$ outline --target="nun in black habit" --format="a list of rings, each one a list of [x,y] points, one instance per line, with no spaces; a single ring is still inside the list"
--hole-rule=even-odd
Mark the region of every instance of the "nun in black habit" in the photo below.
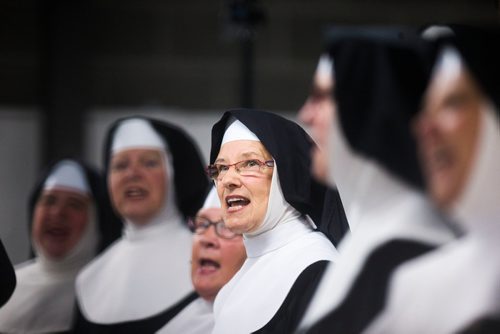
[[[398,269],[390,286],[387,308],[369,329],[368,333],[500,333],[500,183],[500,68],[498,64],[500,57],[500,27],[477,27],[452,25],[448,27],[452,32],[451,36],[440,36],[436,41],[435,65],[432,78],[427,89],[422,109],[416,120],[416,132],[422,164],[425,171],[428,192],[434,203],[460,227],[464,234],[461,238]]]
[[[0,291],[0,308],[8,301],[12,294],[15,288],[16,284],[16,280],[15,271],[1,240],[0,241],[0,275],[2,278],[2,283]]]
[[[62,160],[51,166],[42,174],[29,199],[29,227],[33,258],[16,266],[16,272],[18,283],[13,295],[9,301],[0,311],[0,333],[48,333],[71,332],[73,327],[73,318],[76,299],[74,285],[77,272],[111,242],[118,237],[118,221],[112,212],[101,175],[91,167],[74,160]]]
[[[84,268],[77,278],[76,286],[79,311],[78,332],[85,333],[153,333],[159,329],[196,297],[191,285],[190,270],[191,234],[187,226],[186,218],[196,213],[203,203],[208,187],[208,182],[198,149],[191,138],[180,128],[159,120],[136,116],[115,121],[108,130],[105,141],[104,162],[109,192],[114,209],[124,220],[122,236],[101,255]]]
[[[419,53],[418,41],[400,39],[400,30],[385,28],[335,28],[330,37],[329,54],[334,66],[322,66],[318,68],[332,68],[330,75],[334,96],[332,103],[329,136],[326,147],[329,151],[327,181],[338,188],[352,232],[342,240],[339,246],[339,259],[334,266],[328,266],[301,324],[301,331],[309,333],[359,333],[365,328],[384,306],[386,289],[390,275],[397,266],[452,239],[454,234],[443,223],[421,192],[423,187],[417,161],[415,144],[410,135],[410,117],[417,111],[419,100],[425,84],[425,66]],[[314,127],[314,116],[300,117]],[[307,103],[301,113],[313,113]]]
[[[326,264],[335,260],[336,251],[331,241],[321,232],[315,230],[315,224],[328,230],[328,225],[342,223],[337,221],[322,221],[323,205],[328,190],[313,179],[310,173],[310,149],[314,144],[302,128],[293,122],[271,113],[255,110],[229,110],[212,128],[211,164],[207,169],[216,186],[222,206],[225,224],[232,231],[243,234],[247,257],[242,267],[217,295],[214,306],[215,325],[213,333],[290,333],[294,331],[306,305]]]

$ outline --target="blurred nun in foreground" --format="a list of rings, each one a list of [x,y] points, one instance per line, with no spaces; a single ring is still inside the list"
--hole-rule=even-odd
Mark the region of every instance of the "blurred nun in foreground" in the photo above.
[[[191,234],[187,226],[186,217],[195,214],[202,205],[208,185],[201,158],[197,148],[191,138],[181,129],[162,121],[140,117],[133,117],[116,120],[108,131],[105,144],[104,162],[109,192],[116,212],[124,219],[123,236],[91,263],[79,274],[76,285],[79,311],[78,331],[84,333],[151,333],[159,329],[181,309],[195,298],[190,280],[190,266]]]
[[[438,49],[433,76],[426,93],[422,110],[416,119],[415,130],[430,197],[441,210],[453,218],[464,234],[460,239],[400,268],[394,278],[389,291],[389,303],[387,309],[371,327],[368,333],[500,333],[500,121],[499,117],[500,97],[500,28],[486,29],[477,27],[451,26],[453,33],[451,37],[439,37],[436,42]]]
[[[292,333],[295,328],[325,266],[335,259],[336,251],[329,239],[321,232],[314,230],[311,218],[318,226],[341,223],[321,221],[327,189],[313,180],[310,171],[311,162],[310,152],[312,141],[302,128],[293,122],[271,113],[255,110],[230,110],[212,128],[212,149],[208,171],[215,183],[222,206],[224,222],[231,231],[243,234],[245,247],[248,257],[240,270],[218,294],[214,304],[215,326],[213,333]]]
[[[31,241],[35,258],[16,266],[17,286],[11,299],[0,311],[0,333],[46,333],[71,332],[75,301],[74,283],[78,271],[112,240],[118,233],[117,229],[113,230],[113,222],[117,227],[117,221],[114,220],[101,176],[92,169],[72,160],[63,160],[48,169],[34,189],[29,201]]]
[[[324,164],[314,167],[315,175],[338,188],[352,232],[342,240],[339,246],[339,259],[335,265],[329,265],[313,298],[301,325],[301,330],[310,333],[360,333],[383,308],[388,280],[394,269],[403,262],[425,253],[452,238],[452,233],[441,221],[421,192],[422,185],[415,144],[410,135],[410,117],[416,112],[421,94],[425,86],[425,69],[419,56],[419,45],[416,41],[399,39],[400,31],[383,27],[351,28],[337,27],[331,30],[329,54],[321,59],[313,92],[300,112],[300,119],[311,127],[314,136],[329,156],[315,161]]]

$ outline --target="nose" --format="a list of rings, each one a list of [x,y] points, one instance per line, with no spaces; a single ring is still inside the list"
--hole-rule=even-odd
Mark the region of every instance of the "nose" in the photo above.
[[[237,188],[241,186],[241,181],[240,174],[236,171],[236,167],[235,166],[231,166],[222,177],[218,182],[220,182],[224,188],[230,189],[234,189]]]
[[[56,217],[58,218],[63,217],[65,213],[65,206],[59,203],[53,203],[55,204],[51,205],[49,212],[52,217]]]
[[[142,174],[141,173],[141,166],[137,163],[131,163],[129,167],[127,168],[126,173],[126,178],[129,179],[135,180],[140,178]]]
[[[437,130],[434,117],[427,112],[423,111],[415,118],[412,125],[412,129],[417,141],[422,143],[430,141],[434,139],[437,134]]]
[[[200,242],[203,248],[219,248],[219,238],[216,233],[215,229],[215,225],[211,225],[206,229],[204,233],[200,235]]]

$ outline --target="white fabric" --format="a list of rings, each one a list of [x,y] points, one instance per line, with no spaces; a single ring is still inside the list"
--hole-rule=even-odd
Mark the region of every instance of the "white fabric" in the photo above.
[[[112,144],[111,151],[113,154],[128,149],[133,149],[144,148],[166,150],[165,143],[157,132],[153,128],[149,122],[143,119],[133,118],[122,122],[115,131]]]
[[[455,207],[454,213],[458,223],[464,227],[466,236],[447,246],[408,263],[397,271],[390,287],[387,308],[372,324],[366,333],[454,333],[464,329],[477,320],[488,317],[500,318],[500,242],[500,207],[497,202],[500,197],[500,178],[498,177],[500,169],[500,133],[499,120],[488,107],[482,116],[477,156],[463,195]]]
[[[64,189],[86,195],[90,194],[91,192],[84,172],[80,165],[73,161],[69,160],[63,160],[55,165],[50,174],[45,181],[43,187],[44,190],[59,189]]]
[[[218,196],[216,187],[212,187],[209,193],[206,198],[204,203],[202,207],[203,209],[208,208],[221,208],[221,205],[220,200]]]
[[[256,135],[251,131],[240,121],[233,117],[228,120],[228,125],[225,131],[222,141],[221,146],[228,142],[239,140],[243,140],[260,141]]]
[[[175,203],[174,172],[169,154],[162,150],[167,175],[165,203],[159,213],[146,226],[137,226],[131,221],[125,221],[124,235],[84,269],[77,278],[76,286],[79,305],[85,317],[92,322],[100,324],[110,324],[143,319],[157,314],[168,309],[193,290],[190,275],[190,264],[192,236],[183,220]]]
[[[320,87],[319,88],[327,90],[332,88],[333,84],[333,59],[327,54],[323,54],[320,58],[316,69],[314,81],[316,86]]]
[[[44,255],[39,246],[33,244],[36,258],[16,266],[16,273],[17,285],[11,298],[0,310],[0,333],[44,333],[65,331],[71,328],[75,299],[75,291],[74,284],[77,273],[96,254],[98,241],[98,237],[95,210],[92,203],[90,207],[89,222],[81,238],[73,249],[65,257],[56,260]]]
[[[463,62],[460,55],[456,49],[450,46],[446,46],[441,50],[435,65],[433,69],[432,80],[434,85],[441,87],[447,87],[458,79],[464,67]]]
[[[207,334],[211,332],[214,326],[213,311],[213,303],[202,298],[197,298],[186,307],[163,327],[156,333],[161,334]]]
[[[307,224],[299,220],[295,220],[284,224],[280,224],[273,229],[255,237],[243,239],[247,254],[247,259],[240,270],[236,274],[221,290],[216,297],[214,308],[215,325],[213,333],[234,334],[243,333],[247,334],[259,329],[268,323],[277,312],[297,278],[307,267],[316,262],[323,260],[334,261],[336,252],[330,241],[321,232],[313,232]]]
[[[267,210],[262,224],[254,231],[244,234],[244,242],[247,255],[247,259],[240,270],[233,277],[219,292],[216,298],[214,307],[215,325],[213,333],[249,333],[259,329],[268,323],[279,309],[297,278],[307,267],[316,262],[323,260],[333,261],[336,255],[336,250],[329,240],[321,233],[313,231],[308,219],[302,218],[299,212],[292,207],[284,198],[278,176],[278,167],[275,162],[271,184]],[[227,136],[231,140],[249,139],[249,130],[240,131],[242,126],[238,125],[238,130]],[[226,132],[231,131],[232,124]]]
[[[308,328],[332,310],[340,306],[350,289],[352,284],[363,267],[367,258],[376,248],[393,239],[417,240],[428,244],[441,244],[453,238],[451,234],[431,208],[424,197],[393,177],[374,162],[364,158],[351,151],[342,137],[338,123],[334,121],[334,126],[333,177],[340,193],[348,220],[353,231],[342,240],[339,246],[340,257],[336,263],[328,266],[319,286],[301,323],[300,328]]]

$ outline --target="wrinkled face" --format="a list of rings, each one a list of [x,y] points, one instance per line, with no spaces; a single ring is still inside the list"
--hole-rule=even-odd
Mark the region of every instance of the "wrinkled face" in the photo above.
[[[299,112],[299,120],[306,125],[309,129],[310,134],[316,143],[316,145],[311,153],[312,155],[312,172],[315,178],[323,183],[327,183],[328,171],[328,158],[328,154],[332,154],[331,146],[329,148],[329,137],[333,128],[333,122],[335,110],[335,105],[332,96],[332,84],[326,85],[322,84],[316,79],[313,84],[313,88],[308,98],[302,107]]]
[[[463,190],[471,170],[474,159],[480,123],[480,111],[483,99],[473,80],[466,71],[461,71],[460,75],[454,80],[443,84],[439,81],[439,77],[433,79],[427,93],[424,103],[424,107],[414,124],[414,128],[418,143],[420,156],[427,182],[428,190],[435,203],[441,208],[446,209],[456,201]]]
[[[165,202],[166,190],[166,172],[164,156],[161,151],[153,149],[130,149],[119,152],[111,157],[108,179],[112,202],[115,209],[120,215],[137,225],[146,225],[155,215],[159,213]]]
[[[218,236],[215,231],[215,227],[212,224],[203,234],[194,234],[193,239],[192,251],[191,274],[193,285],[200,296],[206,300],[213,301],[219,291],[234,275],[239,270],[246,258],[246,254],[243,242],[242,236],[238,235],[231,239],[225,239]],[[199,211],[198,215],[213,222],[217,222],[222,220],[222,209],[218,208],[207,208]]]
[[[82,194],[65,190],[52,189],[43,191],[35,205],[33,219],[32,238],[45,255],[53,259],[60,259],[66,255],[73,249],[81,238],[89,220],[90,212],[90,198]]]
[[[269,167],[262,167],[259,173],[249,176],[243,176],[238,173],[233,165],[221,178],[216,181],[217,191],[223,210],[223,218],[227,227],[236,233],[247,233],[256,230],[262,223],[266,215],[272,178],[273,169]],[[215,163],[230,164],[249,159],[257,159],[263,162],[272,159],[270,155],[261,142],[248,140],[238,140],[225,143],[221,148]]]

